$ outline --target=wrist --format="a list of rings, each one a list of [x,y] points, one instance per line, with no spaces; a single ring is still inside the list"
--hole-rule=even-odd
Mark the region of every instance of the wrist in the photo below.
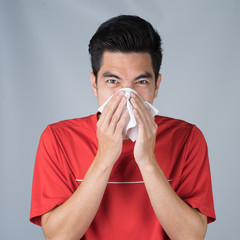
[[[141,169],[151,171],[156,168],[157,165],[158,167],[158,164],[156,160],[154,153],[153,155],[149,156],[146,157],[141,160],[137,161],[136,161],[140,170],[143,170]]]
[[[116,161],[114,157],[113,157],[109,154],[101,154],[99,151],[96,156],[94,161],[95,161],[98,166],[103,169],[112,169]]]

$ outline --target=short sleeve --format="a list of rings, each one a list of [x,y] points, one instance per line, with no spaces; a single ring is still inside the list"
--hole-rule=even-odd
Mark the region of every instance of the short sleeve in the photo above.
[[[59,152],[59,147],[56,140],[55,136],[50,125],[44,131],[41,136],[36,156],[34,169],[32,189],[30,220],[33,223],[41,226],[41,215],[51,210],[56,206],[61,204],[67,200],[73,193],[71,189],[68,185],[61,162],[61,158]]]
[[[209,164],[208,151],[207,145],[204,137],[201,131],[194,125],[191,131],[190,131],[186,146],[185,153],[185,163],[182,172],[181,176],[180,181],[177,187],[176,192],[184,201],[192,207],[198,209],[202,213],[208,217],[208,223],[215,221],[216,217],[215,214],[213,197],[212,188],[210,168]]]

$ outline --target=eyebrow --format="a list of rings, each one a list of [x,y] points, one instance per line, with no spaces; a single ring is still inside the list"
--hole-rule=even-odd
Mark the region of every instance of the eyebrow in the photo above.
[[[149,78],[147,79],[152,78],[153,78],[152,74],[148,72],[145,72],[143,73],[138,76],[134,78],[134,81],[144,78]],[[112,73],[108,71],[104,73],[103,72],[103,77],[106,78],[115,78],[117,79],[122,80],[120,77],[115,74]]]
[[[153,78],[152,74],[148,72],[143,72],[145,73],[141,74],[134,79],[134,80],[138,80],[144,78],[149,78],[147,79],[152,78]]]
[[[104,73],[103,72],[103,77],[106,78],[115,78],[120,80],[122,79],[118,76],[108,71]]]

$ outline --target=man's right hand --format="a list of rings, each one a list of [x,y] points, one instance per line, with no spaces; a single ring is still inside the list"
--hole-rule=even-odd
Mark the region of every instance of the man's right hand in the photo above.
[[[125,125],[128,118],[129,114],[127,110],[122,115],[125,105],[126,107],[126,98],[123,91],[120,91],[112,97],[105,107],[103,111],[97,124],[98,151],[97,155],[96,157],[102,161],[107,164],[111,164],[113,166],[119,157],[121,153],[122,149],[123,136],[122,134],[124,125]]]
[[[127,111],[122,115],[124,107],[126,104],[126,98],[123,92],[121,91],[113,96],[104,109],[97,124],[98,150],[97,156],[89,168],[82,182],[70,198],[59,206],[46,213],[42,217],[42,225],[44,234],[46,239],[81,239],[87,230],[94,218],[101,202],[104,193],[114,164],[120,156],[122,149],[123,136],[122,135],[123,128],[128,118],[128,113]]]

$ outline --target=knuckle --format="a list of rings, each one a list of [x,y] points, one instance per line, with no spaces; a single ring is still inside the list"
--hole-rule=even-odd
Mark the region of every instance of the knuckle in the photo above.
[[[157,128],[154,126],[152,129],[151,133],[153,134],[151,135],[155,135],[156,134]]]
[[[97,123],[97,128],[98,130],[102,130],[104,127],[102,123],[100,122]]]
[[[101,126],[101,122],[99,120],[96,125],[97,125],[97,129],[98,128]]]
[[[124,127],[124,122],[119,122],[117,127],[121,129],[122,128]]]
[[[118,116],[115,114],[117,113],[115,113],[112,118],[111,124],[112,122],[115,123],[118,121]]]
[[[104,108],[103,112],[105,109],[105,112],[107,112],[111,110],[111,107],[108,103]]]
[[[114,128],[116,124],[115,122],[111,121],[110,123],[110,127]]]

